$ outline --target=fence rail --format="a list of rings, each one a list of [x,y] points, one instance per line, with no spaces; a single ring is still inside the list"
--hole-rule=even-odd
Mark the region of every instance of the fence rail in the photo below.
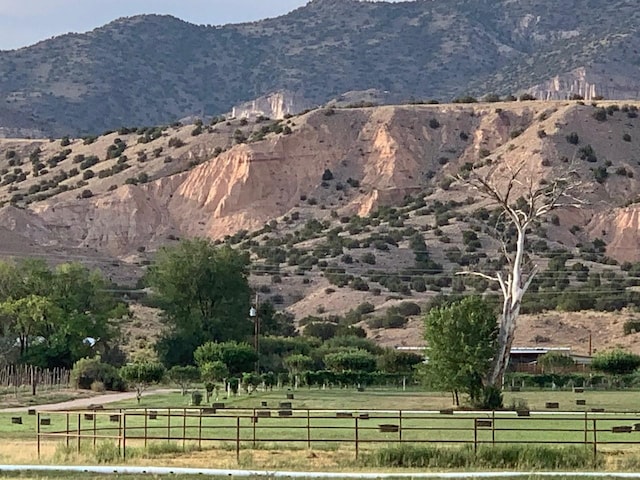
[[[470,444],[476,450],[481,445],[522,444],[584,445],[597,455],[599,445],[640,445],[640,413],[546,412],[527,412],[527,416],[521,416],[515,412],[463,413],[389,410],[343,411],[316,409],[294,409],[286,406],[282,407],[239,409],[201,408],[136,409],[37,412],[36,426],[38,457],[42,439],[63,439],[68,447],[74,442],[78,451],[89,443],[94,449],[98,441],[111,440],[117,443],[121,455],[126,458],[128,447],[163,441],[168,442],[197,443],[198,448],[222,443],[233,444],[238,460],[242,447],[255,447],[259,444],[275,444],[279,446],[302,444],[311,449],[314,445],[327,444],[353,445],[357,459],[362,448],[380,443],[447,444]]]

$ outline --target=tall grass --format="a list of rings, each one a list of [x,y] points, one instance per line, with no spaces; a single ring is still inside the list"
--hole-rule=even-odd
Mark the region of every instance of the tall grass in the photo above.
[[[471,446],[453,447],[446,447],[402,445],[386,447],[364,455],[361,461],[362,466],[373,467],[420,468],[482,468],[554,470],[572,469],[599,466],[603,463],[598,459],[595,466],[592,452],[584,447],[556,447],[521,445],[489,446],[481,446],[475,453]]]

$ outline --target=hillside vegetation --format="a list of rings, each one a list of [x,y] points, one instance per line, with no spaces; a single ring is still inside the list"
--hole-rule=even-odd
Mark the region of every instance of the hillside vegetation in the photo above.
[[[120,19],[87,33],[63,35],[20,50],[0,52],[0,97],[3,101],[0,123],[3,135],[53,136],[95,134],[124,125],[158,125],[191,115],[216,115],[230,110],[232,106],[284,88],[317,105],[348,92],[375,88],[406,100],[436,98],[444,101],[470,93],[479,95],[493,91],[500,94],[512,93],[583,68],[597,79],[583,78],[573,86],[572,76],[561,94],[584,93],[614,98],[637,95],[639,9],[633,0],[549,1],[463,1],[364,2],[353,0],[312,0],[306,6],[278,18],[243,24],[219,26],[193,25],[168,16],[147,15]]]
[[[160,246],[197,236],[209,237],[250,253],[252,265],[251,283],[261,299],[295,316],[298,327],[313,324],[327,335],[343,326],[358,325],[385,344],[416,344],[420,337],[414,319],[424,305],[441,303],[439,296],[491,293],[497,287],[477,278],[455,276],[467,267],[492,272],[502,267],[499,233],[494,230],[500,213],[473,190],[453,178],[473,169],[500,179],[508,169],[524,163],[523,177],[540,186],[571,168],[582,180],[583,209],[559,210],[532,230],[529,243],[532,258],[542,269],[525,301],[524,312],[535,313],[550,309],[615,311],[640,302],[635,287],[640,278],[637,247],[639,178],[638,105],[634,103],[524,102],[389,106],[372,108],[323,108],[280,121],[261,118],[255,121],[218,118],[212,123],[121,130],[96,138],[65,138],[53,141],[5,140],[0,144],[2,256],[41,256],[54,263],[71,259],[99,266],[114,282],[134,286]],[[523,343],[548,343],[575,337],[585,349],[588,326],[564,328],[565,317],[531,318],[538,328],[525,330]],[[622,325],[601,324],[602,339],[623,337]],[[630,326],[625,344],[634,348],[636,327]]]

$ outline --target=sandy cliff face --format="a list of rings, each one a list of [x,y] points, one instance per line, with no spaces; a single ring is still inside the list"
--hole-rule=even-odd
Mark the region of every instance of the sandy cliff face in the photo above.
[[[607,244],[607,253],[620,261],[636,261],[640,260],[640,206],[636,205],[635,206],[624,208],[617,208],[596,213],[591,219],[588,224],[588,231],[591,236],[602,238]]]
[[[593,107],[564,103],[525,102],[516,104],[440,105],[318,110],[292,120],[290,135],[268,135],[264,141],[236,146],[190,170],[161,178],[142,185],[123,185],[111,192],[101,183],[90,184],[96,196],[78,200],[73,192],[31,204],[26,211],[9,207],[0,210],[0,219],[6,230],[35,245],[80,247],[124,257],[143,247],[150,250],[178,236],[201,236],[217,238],[242,230],[255,230],[274,218],[298,211],[303,219],[327,215],[333,210],[340,215],[366,214],[381,204],[395,204],[406,195],[430,189],[438,199],[440,181],[458,173],[463,165],[485,163],[485,169],[498,179],[508,174],[510,166],[525,161],[524,177],[536,185],[566,167],[560,159],[576,158],[576,148],[564,139],[569,131],[578,131],[582,143],[591,143],[599,155],[612,162],[610,178],[603,186],[593,181],[592,163],[578,162],[577,167],[584,179],[583,193],[591,205],[578,213],[560,213],[563,228],[549,230],[551,236],[570,246],[578,241],[565,232],[573,224],[579,225],[592,237],[601,237],[604,230],[612,257],[634,260],[640,256],[635,249],[638,225],[636,210],[612,210],[610,205],[621,205],[640,190],[636,179],[612,173],[620,164],[634,171],[635,144],[616,138],[627,127],[623,116],[602,124],[591,118]],[[322,182],[324,170],[330,170],[334,179]],[[464,199],[474,192],[461,190],[454,195]]]

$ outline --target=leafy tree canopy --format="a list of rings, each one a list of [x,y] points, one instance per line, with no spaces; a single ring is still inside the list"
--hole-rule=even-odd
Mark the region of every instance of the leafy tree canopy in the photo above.
[[[606,373],[616,375],[632,373],[634,371],[640,366],[640,356],[623,350],[618,348],[613,350],[597,353],[594,357],[591,365],[593,369]]]
[[[230,374],[237,375],[247,372],[252,371],[255,363],[258,357],[253,347],[246,343],[240,343],[233,341],[223,342],[224,343],[208,342],[198,347],[194,353],[194,358],[199,367],[212,362],[222,362],[228,369]]]
[[[473,403],[481,400],[488,375],[497,350],[497,318],[493,309],[479,297],[468,297],[459,302],[448,306],[433,308],[425,318],[425,338],[429,348],[427,370],[429,380],[435,386],[453,391],[460,391],[468,394]]]
[[[229,340],[243,340],[251,334],[252,325],[248,315],[250,304],[250,291],[247,279],[248,256],[227,247],[216,247],[211,241],[204,239],[195,239],[181,241],[177,246],[165,247],[158,252],[154,265],[149,270],[147,281],[159,306],[164,310],[166,321],[171,328],[171,333],[160,340],[157,351],[165,364],[190,364],[193,360],[193,351],[197,346],[209,341],[222,342]]]
[[[113,346],[113,340],[117,337],[118,329],[115,320],[126,314],[128,310],[125,304],[117,300],[109,290],[109,284],[98,271],[92,272],[82,265],[75,263],[62,264],[51,270],[44,261],[28,259],[17,263],[0,262],[0,335],[19,340],[21,361],[45,367],[71,367],[78,359],[100,352],[106,359]],[[96,342],[85,342],[86,338],[92,338]]]

